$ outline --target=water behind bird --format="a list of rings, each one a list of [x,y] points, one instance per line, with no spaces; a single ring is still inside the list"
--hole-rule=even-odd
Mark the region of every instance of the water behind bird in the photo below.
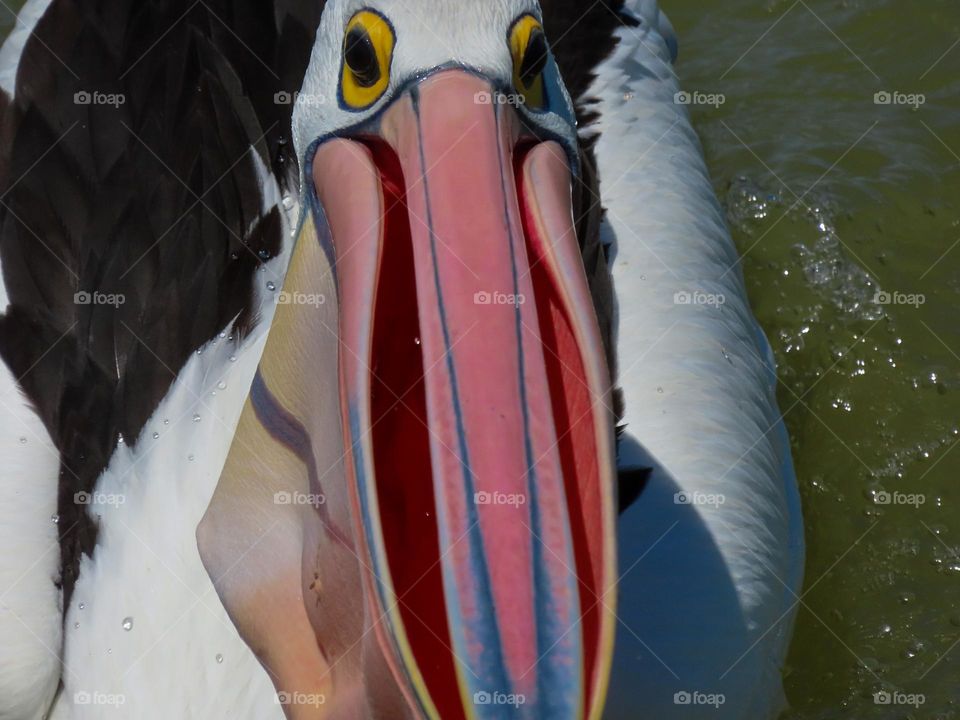
[[[957,428],[960,417],[960,334],[956,320],[960,304],[960,129],[956,78],[960,76],[959,17],[955,4],[926,0],[916,3],[753,0],[660,2],[680,36],[679,80],[686,90],[725,94],[727,102],[720,107],[690,106],[692,120],[703,141],[709,169],[740,253],[749,297],[773,347],[780,379],[778,396],[792,440],[805,515],[807,542],[806,585],[784,683],[791,708],[784,720],[836,720],[851,718],[938,720],[957,715],[956,677],[960,674],[960,549],[960,520],[953,506],[960,469]],[[875,703],[879,677],[898,691],[925,695],[918,708]],[[918,109],[875,103],[875,92],[924,93],[927,102]],[[896,504],[893,493],[926,497],[923,504]],[[890,494],[890,503],[877,503],[881,490]]]

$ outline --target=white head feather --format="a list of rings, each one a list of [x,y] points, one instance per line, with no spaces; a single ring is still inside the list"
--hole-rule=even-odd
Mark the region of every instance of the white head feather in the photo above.
[[[489,78],[494,86],[506,90],[512,86],[513,67],[508,38],[510,29],[518,18],[526,14],[542,18],[537,0],[469,0],[463,3],[444,0],[332,0],[325,6],[308,67],[293,112],[293,138],[301,167],[301,193],[303,189],[304,158],[312,143],[320,138],[356,127],[374,118],[385,108],[413,81],[441,68],[462,67]],[[352,17],[361,10],[372,10],[381,14],[392,25],[396,37],[388,87],[381,97],[370,107],[357,111],[344,107],[338,98],[344,33]],[[520,103],[518,109],[534,126],[564,141],[570,149],[576,146],[576,124],[572,103],[551,53],[544,74],[547,94],[552,104],[543,111],[532,111]]]

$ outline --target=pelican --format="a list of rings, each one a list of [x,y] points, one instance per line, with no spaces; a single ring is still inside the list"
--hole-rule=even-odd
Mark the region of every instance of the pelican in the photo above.
[[[773,354],[749,307],[735,251],[678,89],[674,30],[654,0],[603,1],[586,11],[572,0],[274,2],[117,3],[99,8],[68,0],[28,0],[0,53],[3,127],[0,161],[0,424],[0,499],[0,718],[501,718],[775,717],[784,705],[781,675],[803,575],[802,522],[789,445],[776,403]]]

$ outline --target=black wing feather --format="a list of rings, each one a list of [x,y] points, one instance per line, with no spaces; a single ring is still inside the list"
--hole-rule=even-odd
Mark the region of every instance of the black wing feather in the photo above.
[[[255,151],[291,192],[297,166],[289,136],[291,106],[273,102],[276,92],[299,87],[310,53],[323,2],[289,2],[118,0],[97,3],[80,0],[54,0],[23,49],[14,98],[0,97],[0,258],[11,305],[0,319],[0,352],[44,422],[62,456],[59,505],[64,603],[69,603],[81,553],[93,553],[97,528],[73,494],[92,490],[121,436],[133,443],[189,355],[238,317],[240,334],[254,324],[251,288],[257,268],[280,251],[282,227],[278,210],[261,219],[262,194],[251,153]],[[122,306],[76,304],[76,292],[122,294]],[[76,92],[122,95],[120,106],[75,103]]]

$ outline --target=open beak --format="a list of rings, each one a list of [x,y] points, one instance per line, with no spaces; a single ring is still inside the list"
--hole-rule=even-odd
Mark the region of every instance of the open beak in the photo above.
[[[574,227],[569,162],[560,144],[535,138],[511,106],[489,101],[497,96],[488,80],[462,70],[442,70],[427,76],[397,97],[373,125],[348,139],[333,138],[318,145],[312,164],[312,181],[333,246],[339,295],[340,400],[354,528],[368,564],[364,588],[372,611],[388,625],[385,649],[424,715],[446,719],[503,717],[556,718],[599,717],[612,649],[615,595],[613,423],[608,370]]]

